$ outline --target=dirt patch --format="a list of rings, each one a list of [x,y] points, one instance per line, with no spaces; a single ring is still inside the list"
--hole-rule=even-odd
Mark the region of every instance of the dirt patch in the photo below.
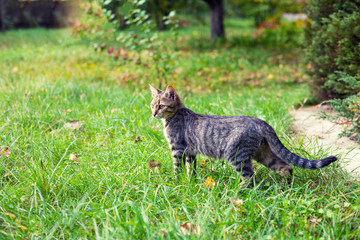
[[[330,148],[333,150],[332,153],[339,157],[340,157],[342,166],[349,172],[355,176],[360,178],[360,145],[346,137],[339,137],[339,134],[344,126],[339,125],[334,123],[327,120],[319,119],[319,112],[322,111],[332,112],[325,107],[305,107],[290,111],[290,113],[295,120],[293,124],[295,129],[300,132],[301,132],[307,137],[304,139],[310,142],[314,137],[317,142],[325,148]]]

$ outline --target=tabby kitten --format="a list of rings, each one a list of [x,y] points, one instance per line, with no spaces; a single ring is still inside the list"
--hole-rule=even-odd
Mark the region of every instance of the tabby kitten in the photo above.
[[[163,121],[165,135],[170,147],[173,156],[174,172],[176,177],[181,169],[182,162],[186,163],[188,175],[190,174],[191,164],[193,164],[193,173],[196,174],[196,155],[199,154],[214,158],[222,158],[227,160],[233,165],[237,172],[246,178],[250,178],[253,174],[251,159],[254,159],[273,170],[284,176],[292,175],[292,168],[289,164],[308,169],[315,169],[324,167],[337,160],[336,156],[332,156],[318,160],[309,160],[298,156],[288,150],[280,141],[272,127],[262,120],[253,117],[245,116],[216,116],[197,114],[185,107],[183,103],[173,87],[169,86],[164,92],[151,86],[150,87],[153,99],[151,103],[152,116]]]

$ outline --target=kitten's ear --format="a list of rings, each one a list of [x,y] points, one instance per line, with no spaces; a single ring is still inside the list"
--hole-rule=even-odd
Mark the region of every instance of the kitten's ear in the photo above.
[[[168,86],[165,92],[165,96],[170,99],[174,101],[175,101],[175,99],[177,95],[176,91],[175,90],[172,86]]]
[[[162,91],[156,88],[151,85],[149,85],[152,95],[153,98],[158,95],[158,94]]]

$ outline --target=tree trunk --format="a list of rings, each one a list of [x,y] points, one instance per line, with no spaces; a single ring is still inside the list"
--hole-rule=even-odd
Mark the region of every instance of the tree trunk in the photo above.
[[[164,15],[162,14],[160,4],[158,0],[154,0],[153,3],[154,8],[152,9],[154,10],[153,12],[155,16],[155,20],[158,30],[161,31],[165,30],[166,28],[165,21],[164,23],[163,17]]]
[[[209,8],[210,14],[210,22],[211,40],[216,40],[214,39],[220,38],[225,39],[225,32],[223,23],[224,21],[224,7],[223,0],[204,0],[207,4]]]
[[[1,26],[1,30],[4,34],[5,32],[5,0],[0,0],[0,14]]]
[[[127,26],[124,15],[122,13],[119,17],[120,24],[119,28],[120,30],[124,30]]]

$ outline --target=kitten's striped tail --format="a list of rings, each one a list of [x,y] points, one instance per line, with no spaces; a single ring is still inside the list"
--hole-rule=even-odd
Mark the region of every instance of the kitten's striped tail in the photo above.
[[[331,156],[321,159],[315,160],[311,160],[300,157],[293,153],[288,150],[281,142],[277,136],[275,132],[271,127],[269,125],[265,135],[265,138],[267,141],[273,153],[286,162],[298,167],[308,169],[316,169],[324,167],[328,165],[337,160],[337,157],[333,156]]]

